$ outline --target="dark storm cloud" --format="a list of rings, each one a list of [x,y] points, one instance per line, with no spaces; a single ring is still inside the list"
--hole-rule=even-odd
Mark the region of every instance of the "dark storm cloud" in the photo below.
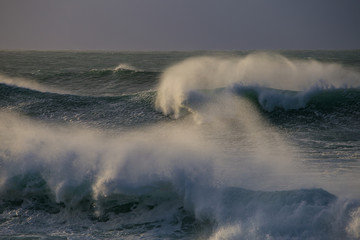
[[[206,0],[183,0],[179,1],[165,0],[90,0],[66,0],[62,1],[50,0],[0,0],[0,49],[106,49],[129,50],[182,50],[205,49],[349,49],[360,48],[360,31],[358,30],[360,22],[360,0],[318,0],[314,1],[272,0],[226,0],[222,1]]]

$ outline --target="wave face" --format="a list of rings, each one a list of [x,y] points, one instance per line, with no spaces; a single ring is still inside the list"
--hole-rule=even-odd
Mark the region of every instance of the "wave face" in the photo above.
[[[84,52],[0,52],[0,146],[0,239],[247,239],[360,239],[360,185],[358,178],[360,171],[360,126],[359,53],[355,52],[293,52],[271,53],[227,52],[160,53]]]

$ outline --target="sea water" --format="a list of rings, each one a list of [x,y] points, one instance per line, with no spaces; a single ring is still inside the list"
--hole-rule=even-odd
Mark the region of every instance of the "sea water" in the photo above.
[[[287,51],[269,52],[247,51],[211,52],[172,52],[0,51],[0,239],[360,239],[360,50],[349,51]]]

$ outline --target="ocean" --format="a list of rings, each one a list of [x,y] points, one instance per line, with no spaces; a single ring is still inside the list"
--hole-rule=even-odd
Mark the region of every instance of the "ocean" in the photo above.
[[[360,50],[347,51],[258,51],[128,52],[106,51],[0,51],[0,239],[46,240],[113,239],[282,239],[360,239]]]

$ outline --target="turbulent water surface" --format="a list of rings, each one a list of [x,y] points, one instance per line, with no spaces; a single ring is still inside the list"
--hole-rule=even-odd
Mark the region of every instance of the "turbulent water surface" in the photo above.
[[[0,51],[0,239],[360,239],[360,51],[217,52],[56,52]]]

